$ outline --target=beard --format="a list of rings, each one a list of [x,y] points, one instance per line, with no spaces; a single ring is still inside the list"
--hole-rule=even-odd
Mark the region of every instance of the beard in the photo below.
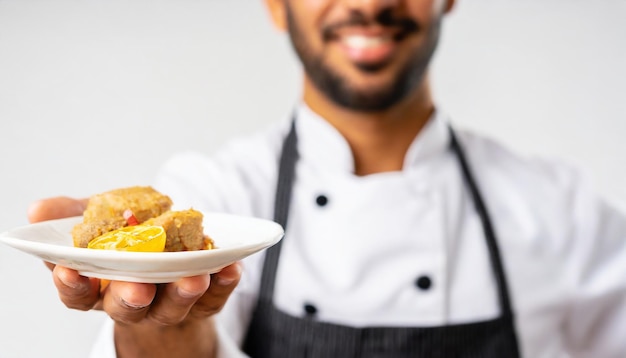
[[[423,28],[412,20],[404,19],[394,19],[390,13],[383,11],[375,20],[366,20],[364,16],[353,12],[348,20],[343,23],[330,26],[323,31],[324,40],[328,40],[333,29],[343,26],[376,24],[384,26],[399,26],[405,29],[407,33],[422,31],[426,31],[426,38],[422,45],[413,52],[408,61],[399,68],[386,85],[374,86],[367,88],[358,88],[350,83],[348,79],[326,62],[321,54],[316,54],[307,42],[306,37],[294,17],[290,5],[286,3],[286,18],[291,44],[300,60],[306,73],[316,87],[327,97],[336,104],[342,107],[361,112],[375,112],[387,110],[403,100],[421,84],[438,43],[441,24],[441,18],[435,19],[428,28]],[[375,65],[356,65],[359,70],[365,73],[375,73],[384,68],[387,64],[383,63]]]

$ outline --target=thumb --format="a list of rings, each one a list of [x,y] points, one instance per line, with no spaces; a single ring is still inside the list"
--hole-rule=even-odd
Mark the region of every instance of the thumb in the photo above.
[[[29,222],[34,223],[47,220],[57,219],[81,215],[85,209],[88,201],[88,199],[77,199],[66,197],[55,197],[37,201],[31,204],[27,211],[27,215]]]

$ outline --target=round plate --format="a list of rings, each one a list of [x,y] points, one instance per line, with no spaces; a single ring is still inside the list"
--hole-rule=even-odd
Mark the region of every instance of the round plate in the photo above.
[[[281,240],[284,234],[283,228],[277,223],[267,220],[220,213],[203,212],[204,217],[203,224],[206,234],[212,238],[217,248],[210,250],[152,253],[86,249],[74,247],[71,235],[72,227],[82,221],[82,217],[76,217],[42,222],[16,228],[0,234],[0,242],[49,262],[77,270],[81,275],[103,279],[151,283],[159,283],[172,282],[184,277],[217,272],[228,265],[275,244]]]

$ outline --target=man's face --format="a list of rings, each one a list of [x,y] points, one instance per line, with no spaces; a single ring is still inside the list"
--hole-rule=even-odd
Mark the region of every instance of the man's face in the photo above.
[[[274,1],[281,9],[293,46],[303,65],[308,78],[318,90],[338,105],[358,111],[379,111],[389,108],[417,89],[423,79],[430,60],[438,42],[441,18],[446,9],[447,1],[439,0],[280,0]]]

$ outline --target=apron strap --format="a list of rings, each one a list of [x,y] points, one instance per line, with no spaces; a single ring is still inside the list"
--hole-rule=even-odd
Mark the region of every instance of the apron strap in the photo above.
[[[286,231],[291,198],[295,175],[295,166],[299,156],[297,149],[297,136],[295,128],[295,115],[294,115],[289,132],[283,143],[281,155],[279,163],[279,171],[275,196],[274,213],[274,221],[281,225]],[[282,245],[282,240],[266,251],[262,274],[259,296],[267,299],[272,303],[277,268]]]
[[[476,181],[468,163],[465,152],[460,144],[454,131],[450,125],[449,130],[451,141],[451,146],[459,161],[463,175],[482,225],[485,236],[492,269],[496,280],[499,303],[502,311],[502,315],[509,316],[513,315],[506,277],[496,237],[495,231],[486,206],[478,188]]]

